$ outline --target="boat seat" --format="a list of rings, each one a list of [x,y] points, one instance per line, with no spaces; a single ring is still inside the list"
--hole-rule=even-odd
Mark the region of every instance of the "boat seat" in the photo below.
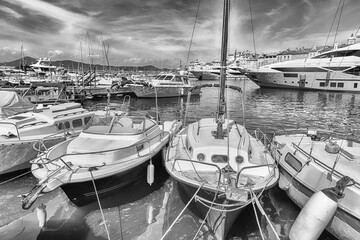
[[[119,122],[123,127],[127,128],[131,128],[133,127],[133,123],[132,119],[127,117],[122,117],[124,118],[121,118],[118,120],[118,124]]]

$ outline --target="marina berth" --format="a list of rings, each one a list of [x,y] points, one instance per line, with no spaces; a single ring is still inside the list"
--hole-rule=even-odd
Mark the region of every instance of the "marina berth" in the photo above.
[[[30,160],[38,156],[38,154],[50,147],[66,139],[71,136],[77,135],[85,126],[94,114],[85,109],[78,103],[64,103],[62,104],[50,106],[22,113],[0,120],[0,175],[30,168]]]
[[[149,113],[145,116],[130,116],[106,114],[102,115],[96,115],[78,137],[64,141],[45,151],[43,155],[31,161],[33,174],[39,181],[30,192],[23,197],[22,204],[24,209],[30,208],[39,195],[52,191],[60,186],[71,201],[79,206],[109,195],[137,181],[146,173],[150,186],[154,180],[154,165],[158,164],[152,160],[159,159],[161,165],[161,158],[155,158],[155,155],[160,154],[163,148],[180,128],[182,124],[180,121],[167,121],[161,122],[158,115]]]
[[[145,80],[140,84],[129,84],[127,85],[130,90],[135,93],[138,98],[157,98],[172,97],[187,96],[188,92],[193,86],[193,85],[186,75],[182,75],[169,72],[167,73],[161,73],[153,78],[148,78],[150,79]],[[198,91],[192,94],[200,94],[200,92]]]
[[[292,89],[315,90],[319,90],[345,92],[360,92],[360,42],[343,47],[335,48],[331,50],[306,59],[286,61],[267,65],[254,69],[244,69],[245,75],[260,87],[269,88],[285,88]]]
[[[360,207],[358,203],[360,202],[360,145],[359,141],[343,134],[336,132],[313,129],[314,130],[298,130],[278,132],[275,136],[272,143],[272,154],[278,163],[280,170],[280,174],[279,187],[284,190],[291,200],[301,208],[303,208],[293,225],[290,232],[290,239],[317,239],[325,228],[338,239],[342,239],[353,240],[360,239]]]

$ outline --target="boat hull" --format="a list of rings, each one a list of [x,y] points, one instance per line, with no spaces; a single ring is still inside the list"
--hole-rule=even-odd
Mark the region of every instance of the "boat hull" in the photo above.
[[[174,97],[187,96],[190,89],[191,91],[192,87],[191,86],[187,87],[181,86],[183,87],[171,86],[164,86],[158,87],[160,86],[154,87],[139,85],[130,85],[129,87],[131,91],[133,91],[138,98],[155,98],[156,96],[159,98]],[[192,95],[196,95],[200,94],[200,90],[196,91],[192,91]],[[156,89],[156,94],[155,92]]]
[[[97,200],[97,195],[100,199],[111,195],[139,181],[144,181],[143,185],[144,184],[148,184],[146,181],[147,167],[149,164],[150,158],[138,165],[130,169],[124,171],[120,171],[113,175],[104,178],[98,179],[94,179],[93,183],[90,172],[89,173],[89,178],[85,181],[81,182],[69,183],[61,186],[62,189],[66,194],[70,200],[72,202],[77,206],[83,206]],[[162,162],[161,155],[162,157],[161,151],[152,158],[152,163],[154,164],[156,173],[158,168],[162,167],[161,162]],[[96,187],[96,192],[94,186],[94,182]]]
[[[38,151],[34,149],[33,145],[39,142],[39,140],[32,140],[28,141],[23,141],[8,143],[4,143],[0,144],[0,154],[1,158],[0,167],[0,175],[8,174],[10,173],[27,169],[30,169],[31,165],[29,161],[37,157],[39,153]],[[60,142],[65,140],[65,137],[62,137],[45,140],[42,141],[47,149],[55,145]]]
[[[247,77],[259,86],[263,88],[274,88],[291,89],[314,90],[328,91],[341,92],[360,92],[360,79],[343,73],[337,73],[335,79],[334,77],[329,80],[329,76],[326,76],[327,72],[300,72],[290,75],[290,77],[284,77],[284,72],[263,72],[254,70],[246,73]]]
[[[201,219],[206,221],[213,233],[216,239],[224,239],[235,221],[241,213],[246,206],[246,205],[243,206],[234,211],[225,211],[230,209],[226,207],[216,207],[209,211],[209,208],[205,206],[197,200],[192,200],[190,207],[193,212]],[[215,192],[202,188],[196,195],[207,200],[212,202],[217,194],[215,202],[222,204],[226,203],[229,204],[238,204],[238,202],[228,201],[223,193],[221,197]],[[179,181],[177,181],[180,196],[185,203],[189,202],[194,195],[198,189],[198,187]]]

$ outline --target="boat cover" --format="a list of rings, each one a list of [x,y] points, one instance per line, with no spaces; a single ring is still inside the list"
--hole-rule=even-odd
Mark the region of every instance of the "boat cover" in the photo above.
[[[33,109],[35,105],[23,98],[15,92],[13,91],[0,91],[0,118],[3,118],[11,116],[15,114],[16,114],[28,111]]]

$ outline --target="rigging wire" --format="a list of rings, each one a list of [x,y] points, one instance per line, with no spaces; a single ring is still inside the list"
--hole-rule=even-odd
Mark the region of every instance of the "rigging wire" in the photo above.
[[[249,8],[250,12],[251,22],[252,33],[253,41],[254,50],[255,58],[257,58],[256,55],[256,49],[255,38],[254,29],[253,18],[251,4],[251,0],[249,0],[249,6],[250,10]]]
[[[336,19],[337,14],[338,16],[338,10],[339,12],[340,6],[342,1],[340,1],[335,13],[334,17],[329,30],[324,46],[324,47],[326,46],[328,41],[330,37],[330,34]]]
[[[196,26],[196,24],[197,20],[200,7],[201,0],[199,0],[198,3],[197,11],[196,14],[194,23],[191,37],[190,41],[189,48],[186,60],[185,66],[189,65],[188,64],[189,57],[191,49],[192,41],[193,43],[193,38]]]
[[[338,31],[338,30],[340,23],[342,14],[345,1],[346,0],[343,0],[342,3],[341,10],[339,14],[339,19],[337,25],[337,27],[335,33],[333,44],[334,47],[336,39],[336,38]]]

